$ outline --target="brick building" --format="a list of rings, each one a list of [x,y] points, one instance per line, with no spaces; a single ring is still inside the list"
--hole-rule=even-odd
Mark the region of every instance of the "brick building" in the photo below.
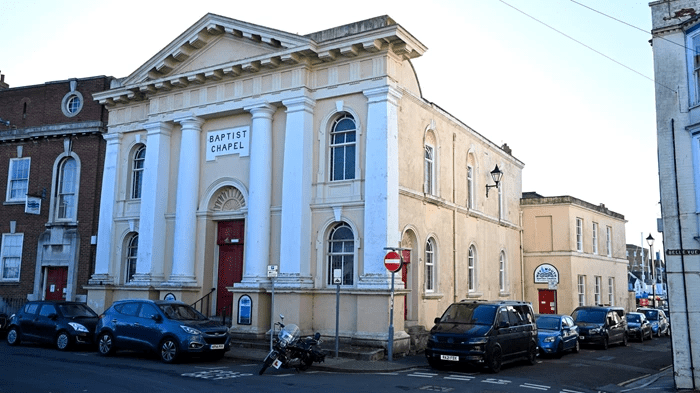
[[[0,207],[0,313],[9,313],[27,300],[45,299],[85,301],[86,292],[83,288],[94,268],[95,251],[105,142],[102,136],[106,129],[108,113],[103,106],[92,100],[92,94],[110,87],[111,77],[99,76],[88,78],[49,82],[39,85],[10,88],[6,83],[0,86],[0,173],[8,175],[3,187],[4,199]]]

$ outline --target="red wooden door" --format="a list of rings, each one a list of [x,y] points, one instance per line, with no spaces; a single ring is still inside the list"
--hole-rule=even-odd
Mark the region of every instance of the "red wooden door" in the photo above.
[[[556,299],[557,295],[556,290],[540,289],[538,290],[539,310],[539,314],[556,314],[557,312]]]
[[[233,299],[232,293],[227,290],[227,287],[231,287],[235,283],[241,282],[243,271],[244,229],[244,220],[218,222],[218,228],[217,244],[219,247],[219,261],[218,276],[217,299],[217,315],[231,314]]]
[[[47,267],[46,272],[46,277],[45,300],[65,300],[67,284],[68,268],[66,267]]]
[[[411,250],[402,250],[403,265],[401,269],[401,278],[403,282],[406,289],[409,289],[407,284],[408,274],[408,267],[410,263],[411,259]],[[407,320],[407,300],[408,294],[404,298],[404,320]]]

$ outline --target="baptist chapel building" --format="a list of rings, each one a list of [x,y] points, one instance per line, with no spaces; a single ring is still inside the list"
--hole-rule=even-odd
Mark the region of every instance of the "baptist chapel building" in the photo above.
[[[335,336],[336,287],[340,285],[340,339],[355,344],[386,346],[392,275],[384,267],[386,248],[402,248],[407,266],[396,276],[394,351],[408,350],[410,328],[428,328],[450,303],[464,299],[522,299],[524,292],[521,279],[520,208],[522,162],[512,156],[508,146],[498,146],[423,97],[412,61],[425,53],[427,47],[387,15],[305,35],[297,35],[208,13],[126,78],[116,80],[109,90],[95,94],[94,99],[108,108],[109,114],[95,269],[88,286],[88,304],[99,312],[120,298],[173,298],[192,303],[212,293],[207,312],[232,317],[232,334],[261,338],[270,330],[271,315],[285,314],[286,321],[300,325],[303,334],[318,330],[325,336]],[[497,188],[490,172],[503,174]],[[273,313],[270,308],[273,282],[275,293]]]

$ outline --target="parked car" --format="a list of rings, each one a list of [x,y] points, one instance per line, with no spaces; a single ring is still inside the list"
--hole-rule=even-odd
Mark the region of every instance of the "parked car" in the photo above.
[[[624,308],[618,307],[591,306],[582,306],[575,309],[571,315],[575,323],[579,328],[579,339],[582,344],[597,344],[601,345],[603,349],[607,349],[610,344],[620,342],[623,346],[627,346],[627,327]]]
[[[645,308],[638,308],[637,312],[643,313],[651,323],[653,334],[659,337],[663,334],[670,335],[670,324],[665,312],[659,309]]]
[[[561,357],[565,351],[570,350],[575,353],[578,353],[580,349],[579,336],[579,331],[572,318],[568,315],[548,314],[537,315],[536,321],[538,333],[538,339],[540,351],[545,354]]]
[[[208,355],[214,358],[221,358],[230,348],[230,337],[227,327],[218,322],[209,319],[189,305],[176,301],[156,301],[141,299],[119,300],[102,314],[96,328],[96,337],[99,353],[103,355],[109,355],[120,349],[131,349],[152,351],[158,354],[163,362],[170,363],[175,362],[182,354],[199,354]]]
[[[652,325],[643,313],[632,312],[626,314],[627,324],[627,333],[630,338],[636,338],[643,342],[646,337],[653,339]]]
[[[7,335],[7,342],[11,345],[17,345],[24,341],[28,341],[52,343],[60,350],[66,350],[75,344],[89,344],[93,343],[95,328],[99,318],[93,310],[83,303],[60,301],[33,301],[27,303],[16,313],[10,317]]]
[[[469,364],[484,365],[493,373],[499,372],[503,363],[525,358],[531,364],[535,365],[538,352],[537,337],[537,327],[530,302],[510,301],[489,302],[485,301],[462,301],[450,305],[441,317],[434,319],[435,325],[430,331],[425,355],[430,366],[436,368],[449,364]]]

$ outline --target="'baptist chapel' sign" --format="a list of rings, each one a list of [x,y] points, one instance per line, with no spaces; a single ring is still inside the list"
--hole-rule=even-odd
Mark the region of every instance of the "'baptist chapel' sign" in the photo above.
[[[207,133],[206,146],[206,160],[209,161],[215,160],[217,156],[236,154],[243,156],[249,156],[250,128],[246,126],[236,128],[213,131]]]
[[[534,282],[537,283],[551,283],[549,282],[559,283],[559,277],[558,270],[553,266],[549,264],[541,264],[535,269],[534,274]]]

